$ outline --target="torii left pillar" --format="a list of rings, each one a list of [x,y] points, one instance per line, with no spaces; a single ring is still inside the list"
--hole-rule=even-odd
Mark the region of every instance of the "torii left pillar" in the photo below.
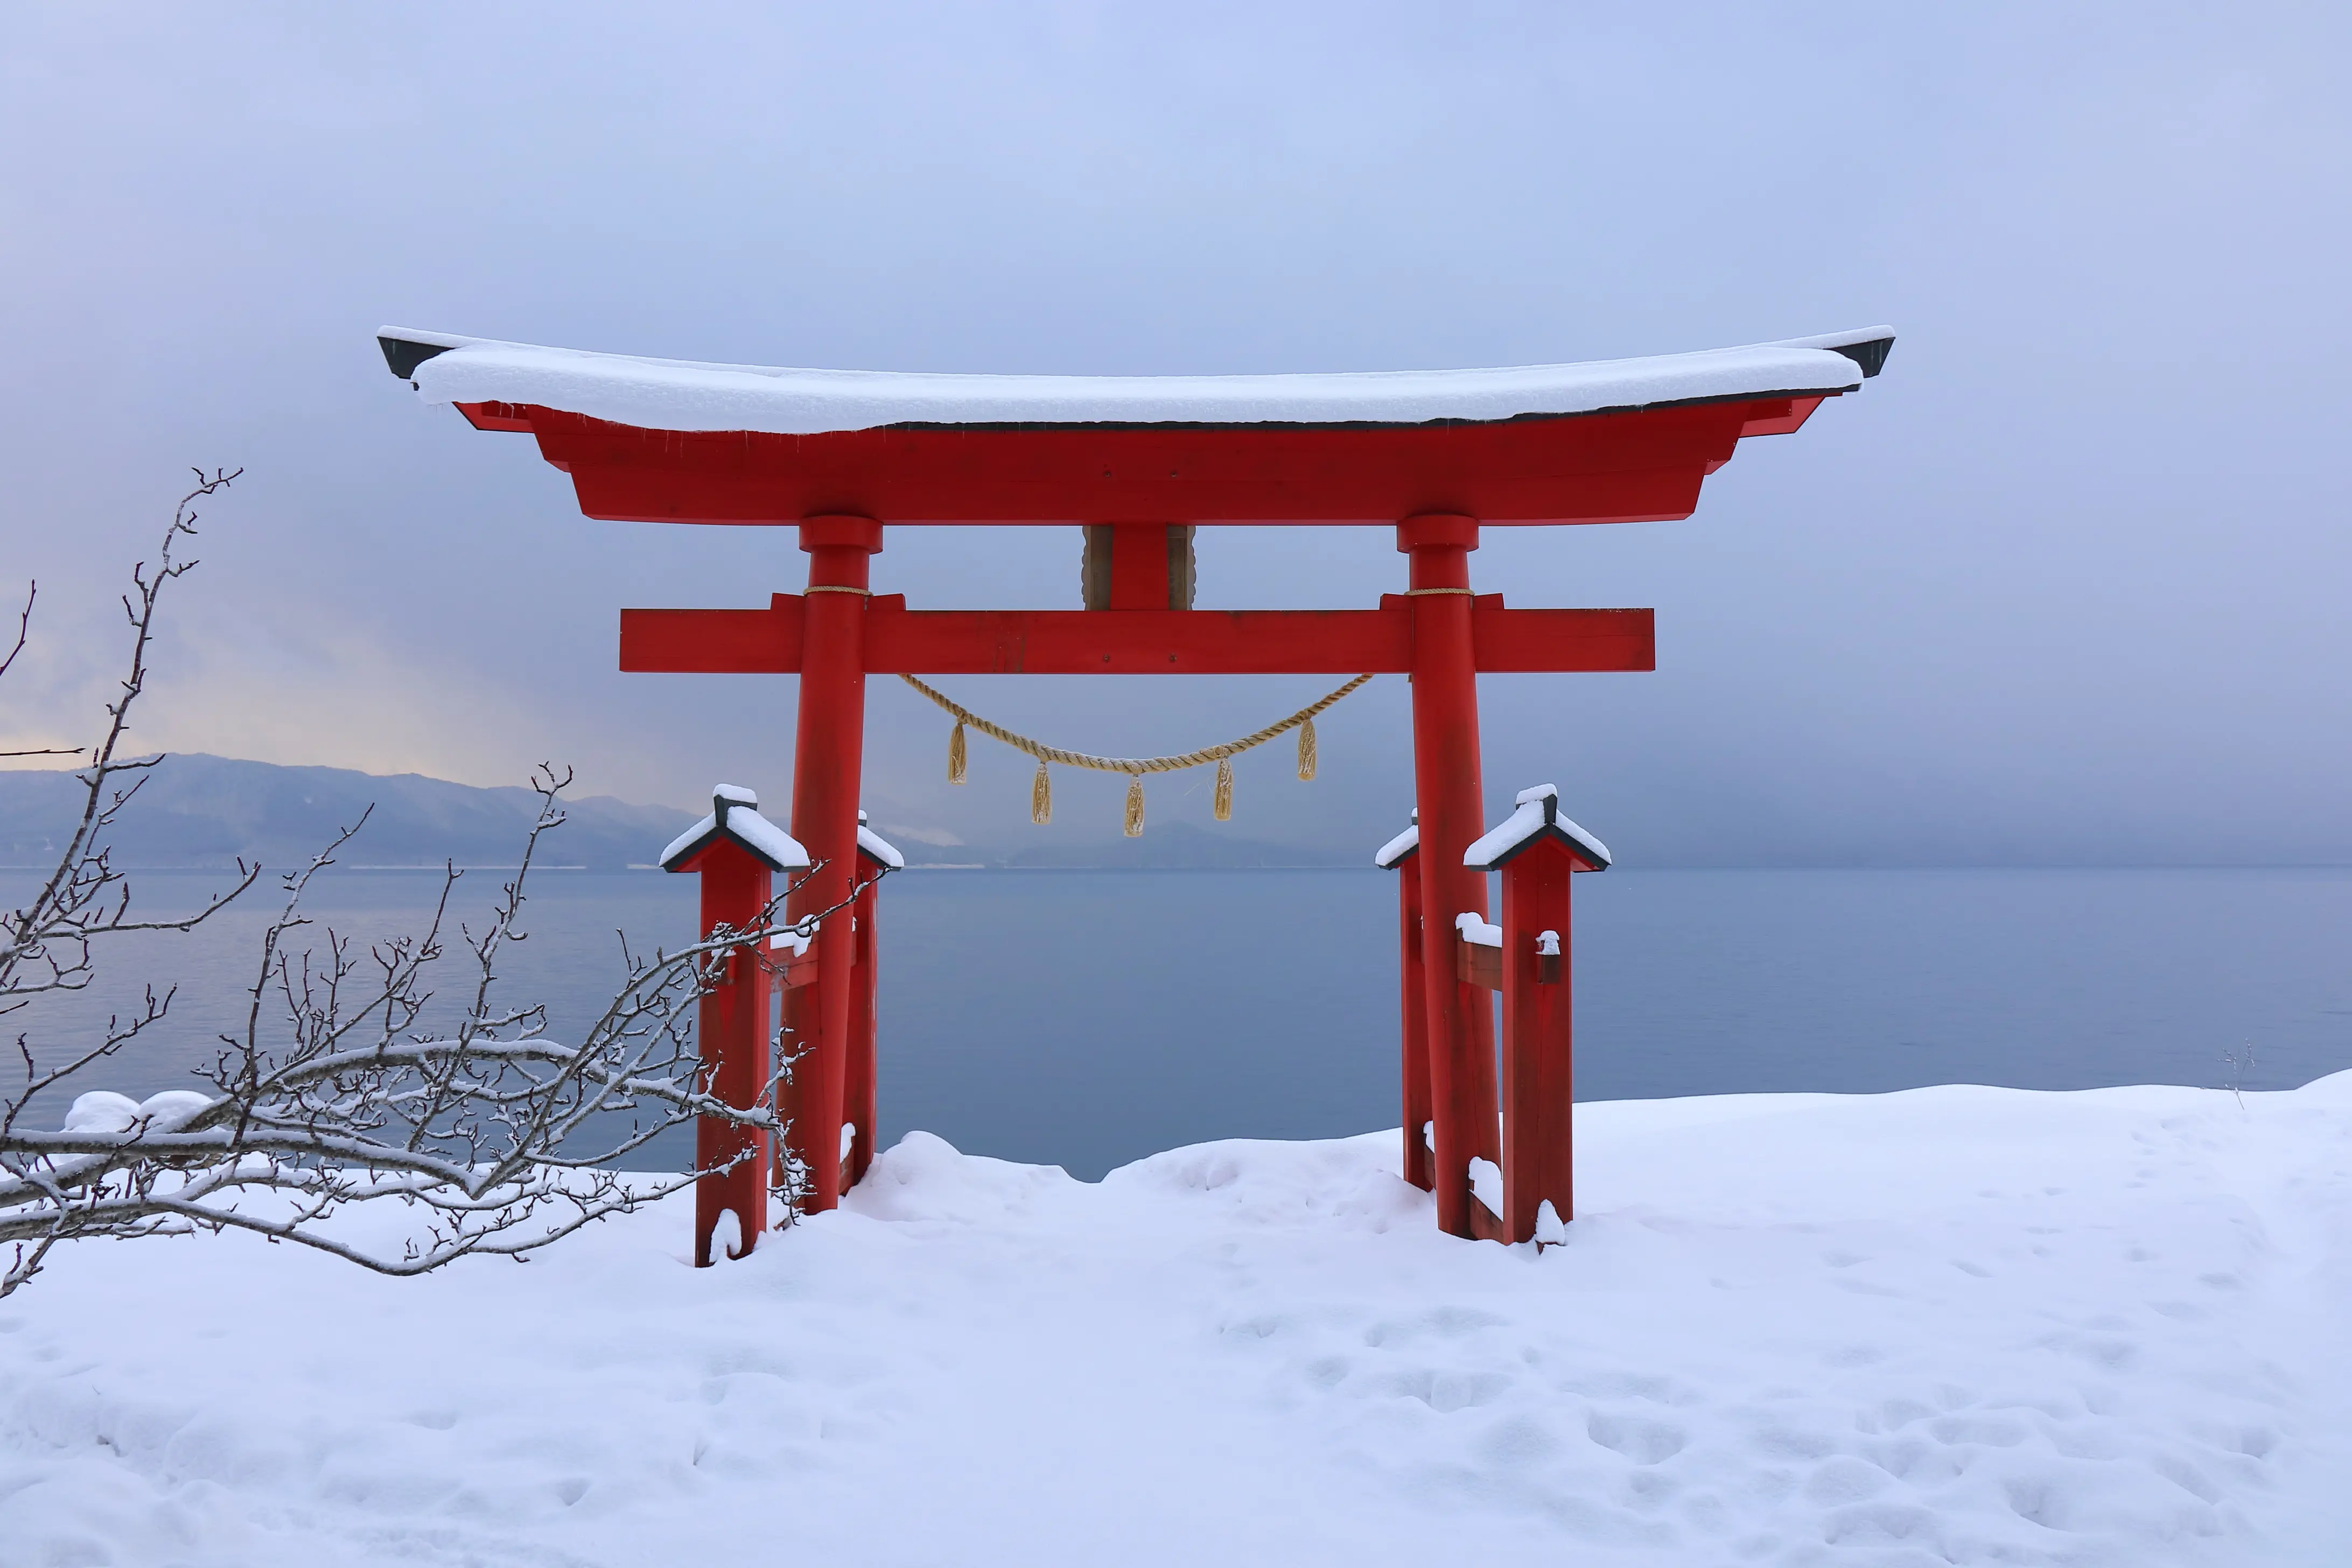
[[[791,1144],[809,1175],[803,1205],[807,1213],[835,1208],[843,1188],[841,1138],[845,1120],[852,1035],[854,942],[848,901],[857,879],[858,826],[866,670],[866,632],[871,557],[882,548],[882,524],[868,517],[824,516],[800,523],[799,547],[810,556],[798,702],[791,831],[815,864],[793,894],[786,912],[795,919],[839,907],[816,935],[817,978],[814,989],[792,992],[793,1023],[801,1054],[795,1068]]]
[[[1464,1238],[1481,1235],[1469,1167],[1474,1157],[1496,1162],[1499,1149],[1493,1012],[1486,994],[1455,979],[1455,916],[1466,911],[1484,918],[1488,907],[1486,876],[1463,866],[1463,852],[1484,833],[1469,552],[1478,547],[1479,522],[1467,516],[1434,514],[1407,518],[1397,528],[1397,549],[1408,556],[1412,636],[1412,693],[1426,1031],[1433,1143],[1430,1170],[1439,1228]]]

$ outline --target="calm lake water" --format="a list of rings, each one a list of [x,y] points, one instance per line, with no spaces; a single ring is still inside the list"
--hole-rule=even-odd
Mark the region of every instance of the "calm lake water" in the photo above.
[[[1622,1099],[1759,1090],[1872,1091],[1958,1080],[2053,1089],[2152,1081],[2221,1088],[2252,1047],[2244,1088],[2289,1088],[2352,1064],[2352,869],[2158,870],[1623,871],[1579,879],[1574,946],[1579,1099]],[[1330,871],[910,871],[882,888],[881,1106],[883,1142],[922,1127],[971,1152],[1061,1164],[1082,1177],[1169,1146],[1224,1136],[1318,1137],[1395,1125],[1398,1035],[1394,882],[1387,872]],[[131,1005],[139,978],[183,985],[165,1034],[89,1084],[142,1095],[178,1084],[217,1032],[241,1024],[264,900],[253,900],[193,935],[124,938],[107,963],[110,984],[68,1003],[8,1020],[49,1050],[90,1037],[109,1007]],[[646,945],[689,938],[696,909],[691,878],[548,872],[534,878],[526,942],[505,970],[510,996],[551,1003],[557,1029],[575,1029],[600,1008],[619,973],[617,927]],[[348,872],[321,879],[308,904],[320,928],[373,937],[413,926],[438,881],[424,874]],[[144,873],[133,880],[156,908],[186,906],[220,879],[198,873]],[[461,882],[459,908],[478,921],[499,875],[478,870]],[[0,895],[21,895],[19,878],[0,878]],[[679,1163],[684,1143],[650,1163]]]

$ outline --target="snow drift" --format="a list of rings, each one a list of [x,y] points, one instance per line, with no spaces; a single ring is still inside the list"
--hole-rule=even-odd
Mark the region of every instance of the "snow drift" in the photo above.
[[[1090,1184],[908,1135],[836,1212],[772,1238],[744,1264],[689,1270],[685,1205],[611,1223],[525,1265],[482,1258],[418,1280],[383,1280],[323,1258],[228,1237],[68,1249],[0,1313],[0,1563],[989,1563],[2168,1564],[2332,1564],[2351,1539],[2343,1325],[2352,1306],[2352,1073],[2282,1094],[2146,1088],[2060,1094],[1955,1087],[1875,1097],[1760,1096],[1579,1106],[1580,1213],[1563,1247],[1504,1248],[1436,1235],[1426,1198],[1397,1179],[1395,1133],[1320,1143],[1222,1142],[1161,1153]]]

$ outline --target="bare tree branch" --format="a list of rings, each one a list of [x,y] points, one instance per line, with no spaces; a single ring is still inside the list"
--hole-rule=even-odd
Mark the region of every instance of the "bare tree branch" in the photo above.
[[[31,615],[37,597],[37,582],[29,580],[25,602],[19,612],[19,626],[11,647],[5,657],[0,657],[0,677],[5,677],[26,645]],[[64,755],[78,754],[79,748],[49,747],[0,751],[0,759],[5,759],[48,755]]]
[[[612,1166],[669,1130],[704,1117],[783,1134],[777,1093],[791,1066],[779,1032],[773,1073],[751,1106],[730,1106],[713,1094],[693,1036],[698,1007],[740,953],[763,963],[779,931],[810,935],[857,896],[785,926],[779,912],[797,882],[746,925],[644,958],[622,940],[623,984],[576,1043],[549,1040],[544,1005],[506,1005],[499,999],[497,966],[507,945],[521,940],[526,882],[543,835],[561,827],[569,772],[542,767],[533,784],[541,800],[517,872],[502,886],[483,930],[444,937],[460,871],[449,866],[424,931],[361,946],[331,929],[307,946],[303,895],[366,821],[365,813],[301,868],[280,879],[284,902],[262,934],[244,1020],[189,1089],[136,1100],[97,1088],[81,1092],[58,1131],[25,1125],[35,1097],[77,1088],[167,1016],[173,993],[147,990],[141,1008],[77,1051],[39,1054],[19,1035],[24,1081],[0,1102],[0,1297],[34,1277],[61,1241],[237,1229],[309,1247],[388,1274],[417,1274],[476,1252],[521,1257],[600,1218],[640,1207],[749,1159],[670,1175],[625,1174]],[[238,880],[193,916],[133,919],[128,885],[109,861],[103,837],[159,758],[121,755],[133,704],[143,690],[160,590],[193,567],[177,551],[194,532],[194,501],[226,487],[237,472],[198,473],[199,486],[180,502],[154,570],[140,565],[123,605],[133,635],[130,668],[86,772],[84,810],[52,876],[0,929],[0,1014],[92,983],[94,942],[121,931],[192,930],[255,884],[261,868],[240,865]],[[411,1233],[392,1255],[363,1249],[331,1223],[344,1205],[385,1198],[415,1211]],[[447,1033],[425,1028],[436,966],[447,960],[468,972],[461,1016]],[[806,1174],[789,1160],[771,1180],[790,1210]]]
[[[196,470],[197,485],[179,501],[152,570],[142,562],[132,568],[133,592],[121,602],[133,636],[129,668],[116,699],[105,706],[110,723],[78,780],[84,785],[83,808],[52,872],[28,903],[0,919],[0,1016],[17,1011],[37,994],[85,988],[92,976],[90,944],[96,939],[125,931],[194,929],[249,887],[260,869],[239,865],[240,881],[194,915],[172,920],[135,920],[130,913],[129,889],[100,840],[161,755],[126,758],[120,754],[136,701],[144,689],[158,605],[164,587],[197,564],[179,554],[182,543],[197,536],[195,503],[231,486],[242,470]],[[29,592],[20,624],[18,650],[27,631],[33,596]],[[17,650],[13,649],[0,674],[13,664]],[[118,788],[123,774],[142,774]]]

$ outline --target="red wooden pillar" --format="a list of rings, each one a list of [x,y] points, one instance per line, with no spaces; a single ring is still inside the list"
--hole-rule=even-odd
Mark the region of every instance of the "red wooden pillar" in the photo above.
[[[882,524],[863,517],[818,517],[800,524],[800,547],[810,555],[797,719],[792,830],[816,864],[793,894],[787,913],[801,917],[847,900],[856,875],[857,820],[864,710],[864,642],[870,558],[882,545]],[[842,1189],[841,1131],[845,1123],[855,955],[850,912],[845,910],[825,921],[815,940],[816,985],[795,994],[793,1017],[802,1054],[796,1068],[792,1141],[808,1173],[807,1213],[835,1208]]]
[[[878,988],[878,953],[877,901],[878,875],[884,868],[895,868],[867,846],[872,836],[861,829],[858,873],[864,883],[854,907],[854,956],[848,1026],[848,1054],[845,1115],[855,1134],[842,1178],[845,1189],[863,1179],[876,1151],[877,1105],[877,1005]]]
[[[754,949],[747,947],[728,956],[726,981],[700,1000],[697,1040],[709,1073],[709,1090],[730,1106],[746,1110],[754,1104],[770,1074],[769,982]],[[704,1180],[697,1188],[695,1257],[698,1268],[713,1263],[713,1236],[722,1213],[733,1212],[739,1240],[730,1258],[747,1256],[766,1226],[767,1132],[702,1118],[697,1122],[697,1167],[707,1170],[737,1159],[727,1173]],[[731,845],[709,854],[700,868],[700,920],[705,937],[721,923],[740,930],[756,921],[771,898],[771,870]]]
[[[1503,910],[1501,948],[1504,1229],[1506,1242],[1559,1238],[1538,1217],[1547,1203],[1560,1226],[1572,1217],[1572,1089],[1571,876],[1607,868],[1607,848],[1558,810],[1556,790],[1544,785],[1520,793],[1513,817],[1473,846],[1465,857],[1475,870],[1501,870]]]
[[[700,934],[706,942],[723,925],[740,931],[751,927],[765,911],[772,895],[772,874],[803,868],[808,862],[800,847],[761,817],[751,791],[723,785],[715,790],[713,812],[665,850],[660,862],[667,871],[699,874]],[[737,1109],[757,1105],[772,1074],[769,1002],[773,979],[756,947],[748,945],[727,955],[724,976],[698,1003],[697,1043],[710,1093]],[[748,1255],[765,1227],[768,1176],[772,1151],[767,1131],[705,1117],[697,1121],[696,1168],[732,1167],[697,1184],[694,1260],[698,1268],[712,1263],[714,1232],[723,1214],[734,1214],[738,1242],[730,1258]]]
[[[1408,519],[1398,526],[1398,549],[1409,555],[1413,635],[1412,714],[1422,902],[1421,935],[1434,1144],[1432,1175],[1440,1229],[1465,1237],[1477,1234],[1468,1165],[1472,1158],[1497,1159],[1498,1146],[1492,1006],[1484,991],[1455,980],[1455,916],[1467,910],[1485,917],[1488,907],[1485,876],[1463,866],[1463,851],[1483,833],[1478,721],[1467,554],[1478,542],[1478,522],[1469,517],[1433,514]]]
[[[1541,847],[1512,862],[1503,877],[1504,965],[1502,1066],[1505,1101],[1503,1172],[1507,1240],[1517,1242],[1536,1237],[1538,1206],[1549,1201],[1560,1224],[1572,1217],[1572,1013],[1570,962],[1571,866],[1566,854]]]
[[[1425,973],[1422,931],[1422,891],[1417,825],[1390,842],[1376,855],[1375,865],[1398,871],[1400,949],[1402,1142],[1400,1171],[1407,1181],[1427,1192],[1433,1185],[1429,1124],[1432,1117]]]

